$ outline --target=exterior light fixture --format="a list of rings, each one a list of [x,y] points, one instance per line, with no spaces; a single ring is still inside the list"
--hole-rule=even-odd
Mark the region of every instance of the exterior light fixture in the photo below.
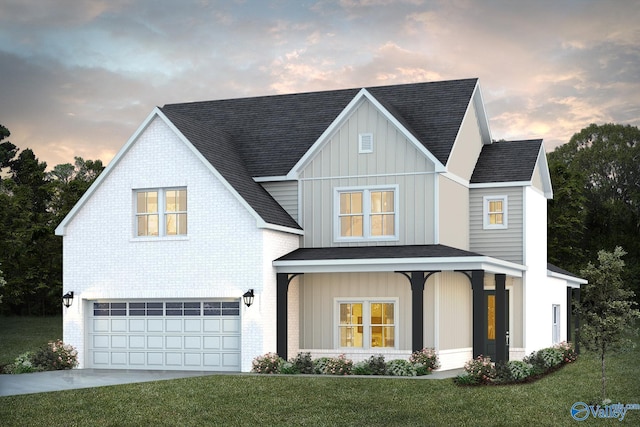
[[[246,306],[249,307],[253,304],[254,298],[254,291],[253,289],[249,289],[246,293],[243,294],[243,301]]]
[[[71,292],[67,292],[62,298],[63,298],[63,305],[68,308],[72,305],[73,300],[74,296],[74,292],[73,291],[69,291]]]

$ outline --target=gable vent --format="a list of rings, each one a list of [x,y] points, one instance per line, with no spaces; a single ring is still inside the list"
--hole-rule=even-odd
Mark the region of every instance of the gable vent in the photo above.
[[[362,133],[364,134],[359,134],[359,153],[372,153],[373,151],[373,134],[371,133]]]

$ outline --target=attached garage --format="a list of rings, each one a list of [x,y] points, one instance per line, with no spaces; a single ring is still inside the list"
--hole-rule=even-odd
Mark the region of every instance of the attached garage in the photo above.
[[[91,368],[122,369],[183,370],[240,371],[240,300],[179,301],[90,301],[87,330],[89,347],[86,365]]]

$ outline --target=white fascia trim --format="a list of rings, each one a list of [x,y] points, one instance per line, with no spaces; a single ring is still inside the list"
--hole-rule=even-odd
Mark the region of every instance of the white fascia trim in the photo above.
[[[298,179],[300,172],[313,157],[322,146],[327,142],[330,137],[365,99],[371,102],[387,120],[388,120],[409,140],[415,145],[415,147],[434,163],[435,167],[435,172],[443,172],[446,170],[445,166],[416,139],[403,125],[363,87],[359,92],[348,104],[331,124],[314,143],[311,147],[293,167],[285,177],[289,180]]]
[[[490,127],[488,117],[484,105],[484,101],[480,84],[478,79],[476,87],[472,96],[476,109],[478,116],[479,124],[485,145],[492,143],[492,139]]]
[[[111,172],[150,124],[160,111],[159,107],[155,107],[154,109],[132,135],[125,144],[118,152],[104,170],[82,196],[62,221],[55,229],[55,235],[64,236],[67,226],[72,220],[105,179],[109,176]]]
[[[471,188],[470,185],[471,185],[469,181],[462,178],[455,174],[451,172],[446,172],[442,174],[442,176],[467,188]]]
[[[257,177],[253,177],[253,180],[258,183],[263,182],[271,182],[286,181],[290,180],[286,175],[284,176],[273,176]]]
[[[512,182],[505,182],[485,183],[481,183],[469,184],[469,188],[494,188],[517,187],[523,187],[532,186],[532,181],[514,181]]]
[[[476,257],[444,257],[422,258],[383,258],[361,259],[310,260],[290,261],[273,261],[273,265],[279,273],[310,273],[333,272],[337,273],[350,272],[384,272],[433,270],[450,271],[483,270],[490,273],[499,274],[504,274],[515,277],[522,277],[526,267],[515,263],[484,256]]]
[[[304,235],[304,230],[287,227],[273,224],[265,222],[265,221],[261,219],[257,221],[257,227],[263,229],[267,229],[275,231],[282,232],[299,235]]]
[[[538,156],[538,161],[537,161],[542,178],[543,183],[544,195],[547,199],[553,199],[553,191],[547,159],[544,144],[542,142]]]
[[[547,276],[556,278],[567,281],[570,286],[574,288],[578,288],[582,285],[589,283],[587,280],[551,271],[552,270],[547,270]]]

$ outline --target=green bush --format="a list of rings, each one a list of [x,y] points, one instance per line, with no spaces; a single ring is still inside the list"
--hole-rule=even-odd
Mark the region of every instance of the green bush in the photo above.
[[[372,375],[387,375],[387,364],[383,355],[371,355],[366,362]]]
[[[31,360],[33,353],[29,352],[25,352],[17,357],[12,364],[8,365],[4,368],[4,372],[8,374],[18,374],[35,372],[40,370],[42,370],[33,365]]]
[[[350,375],[353,366],[353,362],[345,357],[343,354],[335,358],[329,358],[326,363],[323,373],[329,375]]]
[[[319,358],[314,360],[313,363],[314,373],[317,374],[324,374],[326,369],[327,364],[329,363],[330,359],[329,357],[321,357]]]
[[[390,361],[387,365],[387,374],[394,376],[417,376],[417,371],[414,365],[408,361],[400,359]]]
[[[294,367],[297,371],[297,373],[306,374],[314,374],[314,369],[312,357],[310,353],[306,352],[307,353],[300,353],[294,358],[289,361]]]
[[[41,348],[31,355],[30,360],[32,364],[41,370],[47,371],[54,370],[61,370],[72,369],[78,365],[77,356],[77,352],[73,346],[63,343],[62,340],[56,340]]]
[[[372,372],[367,361],[361,361],[354,364],[351,372],[352,372],[353,375],[372,375]]]
[[[300,372],[296,366],[291,362],[282,360],[281,364],[279,368],[279,373],[284,374],[299,374]]]

